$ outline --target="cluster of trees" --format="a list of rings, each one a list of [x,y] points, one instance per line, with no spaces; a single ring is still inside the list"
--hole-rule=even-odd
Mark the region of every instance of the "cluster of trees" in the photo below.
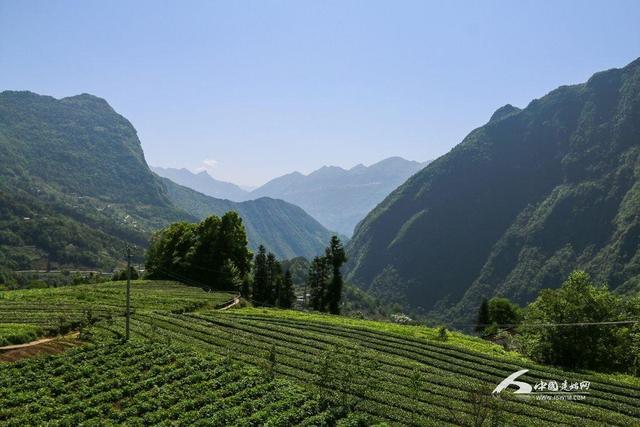
[[[637,375],[640,371],[640,297],[623,297],[610,291],[605,284],[596,285],[585,271],[573,271],[559,289],[544,289],[534,301],[522,309],[505,298],[494,298],[481,304],[478,314],[476,331],[486,335],[507,335],[513,348],[539,362],[569,367],[621,371]],[[504,334],[505,328],[511,332]]]
[[[574,271],[559,289],[546,289],[541,292],[535,301],[527,306],[520,333],[522,350],[531,357],[543,363],[549,363],[576,368],[585,368],[624,371],[637,375],[640,371],[640,322],[640,298],[625,298],[610,291],[605,284],[598,285],[593,282],[588,274],[582,271]]]
[[[123,281],[128,279],[127,271],[126,267],[122,269],[114,272],[112,279],[114,281]],[[140,277],[138,270],[132,266],[130,267],[129,268],[130,274],[129,278],[132,280],[138,280]]]
[[[342,243],[336,236],[332,236],[329,247],[326,248],[324,256],[315,257],[310,265],[307,280],[307,286],[309,289],[309,305],[313,310],[335,314],[340,314],[340,302],[342,294],[343,280],[340,269],[347,259]],[[305,290],[305,300],[306,298],[306,288]]]
[[[500,328],[514,329],[521,321],[522,317],[521,308],[507,299],[502,297],[495,297],[489,300],[484,299],[481,304],[478,314],[475,331],[483,335],[491,335],[497,333]]]
[[[182,222],[174,223],[155,234],[152,238],[146,256],[145,268],[149,278],[174,280],[211,289],[228,290],[239,289],[243,282],[247,280],[251,269],[252,254],[247,247],[247,239],[242,220],[236,212],[228,212],[221,217],[213,215],[196,224]]]
[[[175,223],[161,230],[153,236],[146,256],[145,266],[147,278],[175,280],[189,284],[217,290],[239,290],[241,295],[258,305],[291,308],[296,300],[292,274],[289,268],[302,263],[287,263],[285,272],[273,253],[269,252],[261,245],[254,259],[247,246],[247,239],[242,220],[236,212],[229,212],[221,217],[211,216],[196,224],[181,222]],[[346,261],[345,251],[339,239],[333,236],[324,256],[316,257],[310,265],[307,283],[311,291],[310,305],[314,310],[338,313],[343,284],[340,268]],[[113,277],[126,278],[126,269]]]
[[[260,245],[254,261],[253,272],[253,283],[244,282],[242,288],[242,295],[247,298],[250,296],[254,304],[268,306],[275,306],[283,308],[291,308],[295,300],[295,295],[292,278],[290,271],[288,270],[283,274],[281,265],[272,252],[267,253],[265,247]]]

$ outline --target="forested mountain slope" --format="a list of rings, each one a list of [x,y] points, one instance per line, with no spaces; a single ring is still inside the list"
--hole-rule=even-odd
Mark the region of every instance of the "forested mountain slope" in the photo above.
[[[0,246],[0,263],[10,268],[45,268],[48,262],[54,265],[110,268],[122,257],[125,244],[135,244],[139,255],[152,230],[178,219],[196,219],[173,207],[164,193],[163,188],[148,168],[135,129],[127,120],[118,114],[102,99],[86,94],[60,99],[24,92],[0,92]]]
[[[60,99],[28,92],[0,92],[0,267],[12,269],[77,268],[93,268],[110,269],[123,259],[125,245],[135,245],[134,260],[141,261],[142,252],[152,232],[174,221],[197,221],[205,211],[191,214],[176,206],[168,196],[166,186],[147,166],[136,131],[129,121],[114,111],[105,100],[86,94]],[[282,202],[258,201],[239,212],[247,225],[251,246],[262,243],[281,256],[309,255],[318,249],[317,238],[327,242],[329,233],[300,209]],[[235,207],[230,202],[206,197],[207,213],[223,213]]]
[[[405,304],[458,317],[470,316],[483,297],[502,294],[520,303],[530,301],[542,287],[558,287],[571,270],[581,267],[613,288],[632,287],[640,281],[640,77],[640,59],[623,68],[597,73],[584,84],[561,87],[532,102],[523,110],[508,106],[500,108],[487,124],[471,132],[459,145],[412,177],[389,196],[358,226],[349,246],[349,279],[375,294],[391,295]]]
[[[160,178],[166,187],[169,199],[178,207],[198,218],[204,218],[212,214],[221,215],[228,211],[236,211],[242,217],[251,249],[256,250],[259,245],[263,245],[281,259],[303,256],[309,258],[322,254],[331,237],[331,233],[301,208],[281,200],[277,200],[265,197],[254,200],[242,202],[235,202],[213,198],[177,184],[166,178]]]

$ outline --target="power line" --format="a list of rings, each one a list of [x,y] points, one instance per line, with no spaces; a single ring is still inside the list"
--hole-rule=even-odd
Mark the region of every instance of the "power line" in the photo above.
[[[486,327],[495,326],[499,328],[529,327],[549,327],[580,326],[587,326],[610,325],[616,325],[640,323],[640,319],[630,319],[626,320],[613,321],[591,322],[582,322],[560,323],[532,323],[510,324],[478,324],[448,323],[444,324],[450,325],[454,325],[458,327]]]

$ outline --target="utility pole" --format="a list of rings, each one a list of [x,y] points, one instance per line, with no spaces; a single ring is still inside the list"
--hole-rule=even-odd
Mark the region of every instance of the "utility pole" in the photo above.
[[[305,279],[305,281],[303,293],[303,310],[306,310],[307,306],[307,283]]]
[[[125,325],[126,329],[125,332],[125,341],[128,341],[130,336],[130,290],[131,268],[131,251],[129,246],[127,245],[126,251],[127,251],[127,274],[126,297],[126,310],[125,314],[126,316]]]

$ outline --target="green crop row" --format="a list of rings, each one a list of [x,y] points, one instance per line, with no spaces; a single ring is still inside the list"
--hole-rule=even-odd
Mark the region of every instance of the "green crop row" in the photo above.
[[[156,339],[166,338],[168,331],[170,339],[195,347],[202,346],[221,355],[230,352],[239,360],[261,366],[265,364],[270,346],[278,343],[278,372],[306,382],[313,381],[315,376],[314,365],[318,363],[319,354],[334,345],[345,345],[344,339],[336,339],[333,333],[327,332],[323,334],[298,328],[273,331],[273,326],[265,323],[248,325],[231,315],[221,314],[207,316],[169,316],[157,314],[138,314],[136,319],[148,325],[143,328],[137,325],[135,329],[141,328],[148,337],[151,329],[155,328]],[[371,396],[372,407],[384,408],[396,399],[395,409],[446,422],[454,422],[463,419],[473,412],[466,394],[483,381],[473,377],[474,371],[463,373],[462,380],[456,378],[446,364],[440,368],[440,374],[436,375],[433,369],[424,371],[426,379],[422,395],[412,401],[407,388],[403,386],[411,372],[410,366],[398,367],[403,362],[430,368],[430,364],[395,356],[389,357],[387,348],[377,349],[369,359],[386,362],[378,369],[376,387],[381,390],[381,396]],[[590,408],[572,416],[566,413],[567,408],[555,402],[534,403],[515,401],[504,401],[502,406],[505,413],[521,424],[537,418],[537,422],[576,424],[585,415],[595,423],[603,420],[623,425],[630,420],[611,412]],[[301,330],[310,336],[300,336]]]
[[[249,425],[287,425],[289,420],[302,424],[306,419],[323,415],[323,409],[314,396],[301,387],[281,379],[272,379],[259,370],[250,369],[166,345],[132,343],[114,344],[78,349],[59,356],[0,365],[0,424],[10,426],[35,425],[99,425],[125,423],[129,425],[163,424],[168,425],[195,425],[205,420],[208,425],[244,424]]]
[[[459,349],[452,349],[428,342],[416,343],[411,341],[366,331],[354,330],[346,327],[342,328],[331,325],[319,325],[312,322],[273,321],[273,319],[266,320],[262,318],[256,319],[241,317],[242,321],[249,322],[259,321],[263,325],[288,325],[292,331],[309,330],[320,332],[332,337],[337,336],[345,338],[352,338],[366,346],[392,352],[418,361],[423,360],[431,361],[436,360],[451,363],[462,369],[471,369],[479,374],[486,374],[482,379],[496,383],[509,374],[523,368],[521,366],[504,365],[496,361],[486,362],[482,360],[478,360],[474,354],[463,354]],[[593,382],[591,390],[591,398],[584,403],[622,412],[640,418],[640,409],[637,404],[639,397],[631,386],[627,391],[628,395],[621,393],[618,387],[614,388],[615,392],[607,391],[607,385],[597,382]],[[550,373],[538,373],[538,378],[545,378]],[[522,377],[533,382],[533,374]],[[584,375],[578,378],[578,373],[575,378],[585,379]],[[566,378],[566,373],[562,376]]]

